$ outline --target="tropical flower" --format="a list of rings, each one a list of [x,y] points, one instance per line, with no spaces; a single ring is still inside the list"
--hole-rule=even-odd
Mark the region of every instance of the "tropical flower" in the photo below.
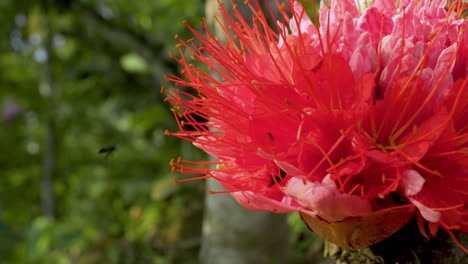
[[[287,5],[280,5],[281,17],[275,26],[270,27],[263,12],[256,12],[251,24],[237,12],[233,18],[221,7],[220,25],[226,34],[226,41],[222,42],[206,30],[206,36],[191,28],[196,40],[180,41],[180,57],[175,59],[183,66],[182,77],[172,76],[168,79],[178,85],[194,88],[195,94],[184,89],[167,92],[181,131],[169,134],[186,139],[218,160],[200,164],[180,159],[171,163],[175,171],[207,174],[193,179],[213,177],[243,206],[252,210],[264,210],[281,213],[299,211],[308,225],[336,226],[343,222],[351,233],[358,219],[378,226],[367,242],[345,241],[342,245],[352,248],[364,247],[383,239],[399,229],[417,212],[421,233],[429,237],[441,228],[453,236],[452,229],[468,233],[468,90],[468,21],[462,17],[465,6],[458,0],[447,6],[446,0],[396,1],[382,0],[360,5],[351,0],[322,2],[318,15],[308,16],[300,2],[290,0]],[[397,221],[383,231],[381,225],[386,218]],[[189,62],[185,51],[191,52],[190,59],[208,67],[203,69]],[[248,3],[252,10],[260,10],[257,3]],[[339,245],[341,238],[326,237]],[[208,164],[217,164],[217,168],[209,168]]]

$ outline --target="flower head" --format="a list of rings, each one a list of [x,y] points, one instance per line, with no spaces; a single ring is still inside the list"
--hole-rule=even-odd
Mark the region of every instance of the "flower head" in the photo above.
[[[418,213],[421,232],[427,236],[426,227],[433,236],[439,226],[451,233],[452,229],[468,232],[468,159],[467,155],[468,137],[468,90],[467,62],[468,52],[468,22],[462,18],[463,6],[457,0],[446,8],[445,0],[400,1],[399,6],[392,0],[375,1],[373,5],[359,6],[353,0],[321,2],[319,20],[316,15],[309,18],[300,2],[290,0],[287,5],[280,5],[281,15],[276,25],[270,27],[264,13],[256,11],[251,24],[237,12],[234,18],[221,6],[220,26],[225,30],[227,41],[221,42],[206,29],[206,36],[192,30],[198,42],[181,40],[179,63],[183,66],[182,77],[172,76],[168,79],[181,86],[193,87],[195,95],[181,89],[167,93],[181,131],[171,134],[190,141],[217,159],[217,169],[197,169],[183,164],[188,161],[171,162],[175,170],[205,174],[215,179],[243,206],[252,210],[266,210],[281,213],[299,211],[312,215],[327,223],[345,222],[350,219],[388,216],[387,211],[393,216],[402,214],[401,223],[392,226],[387,235],[393,233],[408,221],[414,211]],[[183,50],[191,51],[191,59],[209,66],[206,70],[189,63]],[[258,3],[246,3],[254,10],[258,10]],[[208,122],[199,122],[196,116],[204,118]]]

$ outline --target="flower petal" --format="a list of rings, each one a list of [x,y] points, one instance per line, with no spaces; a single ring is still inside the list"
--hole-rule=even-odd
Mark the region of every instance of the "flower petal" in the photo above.
[[[416,194],[419,193],[422,188],[424,184],[425,180],[417,171],[413,170],[407,170],[402,173],[401,185],[403,189],[403,192],[405,196],[411,196]]]
[[[301,205],[313,212],[317,213],[321,217],[331,222],[337,222],[351,216],[360,216],[369,214],[373,211],[370,204],[366,199],[353,195],[341,194],[337,189],[335,182],[332,180],[330,175],[327,175],[322,182],[313,182],[305,180],[299,177],[294,177],[289,180],[286,186],[282,188],[283,192],[292,197]]]
[[[269,211],[277,213],[286,213],[298,211],[305,209],[290,199],[286,198],[280,201],[275,200],[259,194],[255,193],[251,191],[239,191],[241,192],[236,192],[230,193],[241,205],[250,210],[257,211]]]
[[[433,210],[424,205],[418,201],[410,197],[408,199],[416,206],[423,217],[424,218],[430,222],[434,223],[438,222],[441,216],[441,213]]]

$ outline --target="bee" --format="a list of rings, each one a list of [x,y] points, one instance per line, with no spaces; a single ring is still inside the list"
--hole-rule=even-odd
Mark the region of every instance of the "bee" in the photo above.
[[[104,154],[105,155],[105,159],[107,162],[107,160],[112,153],[116,150],[116,146],[112,145],[113,146],[110,146],[99,149],[98,153],[100,154]]]
[[[273,142],[275,138],[274,137],[270,132],[267,132],[267,136],[269,141],[272,142]]]

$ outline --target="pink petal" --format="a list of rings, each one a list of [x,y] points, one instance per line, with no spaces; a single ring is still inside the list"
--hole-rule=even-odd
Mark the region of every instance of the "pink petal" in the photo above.
[[[391,17],[392,16],[396,13],[396,8],[395,1],[393,0],[376,0],[374,4],[375,7],[381,12],[387,16]]]
[[[301,3],[297,1],[295,1],[293,5],[294,13],[294,15],[289,24],[292,34],[297,35],[299,35],[299,31],[301,33],[307,33],[312,34],[313,32],[314,27],[312,22],[307,14],[304,9]],[[299,28],[298,30],[298,26],[299,24]],[[298,21],[295,20],[297,19]]]
[[[285,172],[289,175],[294,176],[292,177],[297,176],[295,177],[302,175],[302,173],[299,169],[288,163],[287,162],[275,160],[275,164],[279,167]]]
[[[243,191],[239,192],[235,192],[231,193],[231,194],[241,205],[250,210],[257,211],[271,211],[277,213],[286,213],[304,210],[304,208],[295,202],[290,199],[286,198],[281,201],[278,201],[259,194],[255,193],[251,191]]]
[[[259,148],[258,147],[257,154],[258,156],[265,159],[270,160],[274,160],[274,156],[271,154],[264,151],[263,149]]]
[[[454,59],[457,52],[457,43],[454,44],[447,48],[443,50],[438,58],[436,66],[433,73],[431,83],[429,87],[433,87],[433,89],[437,89],[437,95],[435,99],[436,103],[440,100],[447,90],[448,88],[452,86],[453,82],[453,78],[450,73],[454,67],[455,63]]]
[[[423,217],[424,218],[430,222],[431,222],[435,223],[439,221],[442,213],[432,210],[424,205],[418,201],[412,198],[408,198],[418,209]]]
[[[415,195],[420,192],[425,182],[425,180],[417,171],[413,170],[407,170],[402,173],[401,185],[405,196],[410,196]]]
[[[382,36],[386,36],[392,32],[394,25],[393,21],[388,17],[382,15],[379,10],[375,7],[371,7],[366,9],[364,14],[361,16],[357,22],[357,27],[365,32],[369,33],[375,46],[376,47],[380,41]]]
[[[335,183],[328,174],[321,183],[304,180],[300,177],[295,177],[291,178],[283,189],[283,192],[295,199],[299,204],[316,213],[321,217],[331,222],[340,221],[351,216],[358,216],[370,214],[372,210],[370,203],[366,200],[358,196],[344,194],[340,194]]]

